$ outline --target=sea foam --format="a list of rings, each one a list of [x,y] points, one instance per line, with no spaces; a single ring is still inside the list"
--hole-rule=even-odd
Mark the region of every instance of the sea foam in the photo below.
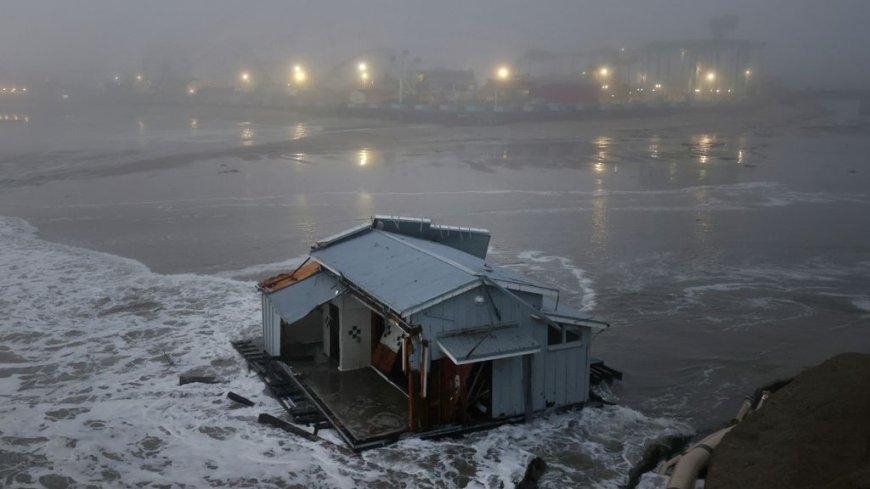
[[[107,487],[144,485],[254,487],[513,487],[531,456],[541,456],[551,465],[541,487],[617,487],[625,482],[630,464],[639,457],[645,443],[663,434],[689,431],[688,427],[671,420],[650,418],[624,407],[591,408],[538,417],[529,424],[507,426],[457,439],[438,441],[407,440],[353,457],[328,445],[302,440],[256,423],[258,413],[284,414],[231,347],[230,340],[259,334],[260,304],[252,282],[196,274],[160,275],[134,260],[40,240],[34,228],[19,219],[0,218],[0,432],[0,451],[4,452],[0,486],[27,487],[58,480]],[[222,383],[178,385],[178,375],[192,370],[216,375]],[[256,401],[255,407],[238,407],[224,397],[229,389]],[[534,253],[532,261],[551,259]]]

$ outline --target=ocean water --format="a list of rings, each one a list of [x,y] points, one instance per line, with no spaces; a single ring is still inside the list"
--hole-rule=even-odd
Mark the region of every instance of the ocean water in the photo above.
[[[661,436],[709,431],[733,417],[743,397],[765,382],[786,377],[843,350],[870,352],[870,173],[870,134],[865,126],[833,127],[823,115],[773,111],[737,116],[682,115],[664,118],[457,128],[309,118],[290,113],[194,108],[105,108],[56,114],[32,112],[22,121],[0,125],[0,428],[0,487],[38,487],[73,480],[80,486],[369,487],[512,487],[533,455],[549,463],[542,487],[620,487],[647,444]],[[529,423],[442,441],[409,440],[354,457],[333,446],[300,440],[255,423],[258,413],[282,414],[255,375],[248,371],[228,342],[260,333],[257,279],[297,266],[314,240],[363,222],[375,214],[424,216],[443,224],[488,228],[493,234],[489,259],[563,290],[562,299],[612,324],[594,338],[593,353],[625,373],[625,379],[607,390],[621,405],[544,415]],[[178,375],[189,371],[217,375],[222,383],[178,385]],[[230,389],[258,402],[254,408],[237,407],[224,397]],[[649,476],[643,488],[657,487]]]
[[[617,487],[646,443],[664,434],[689,433],[689,426],[670,419],[649,417],[626,407],[594,408],[544,416],[529,424],[510,426],[446,441],[410,440],[355,456],[329,446],[297,439],[255,422],[260,412],[282,415],[282,409],[230,346],[230,341],[258,334],[259,304],[253,282],[195,274],[156,274],[137,261],[39,239],[34,228],[18,218],[1,218],[0,223],[0,325],[0,420],[0,482],[5,487],[30,487],[61,482],[98,486],[261,487],[512,487],[533,455],[544,457],[550,465],[543,488],[582,484],[588,487]],[[178,375],[187,372],[216,375],[221,383],[178,385]],[[253,407],[239,407],[224,397],[230,389],[258,403]]]

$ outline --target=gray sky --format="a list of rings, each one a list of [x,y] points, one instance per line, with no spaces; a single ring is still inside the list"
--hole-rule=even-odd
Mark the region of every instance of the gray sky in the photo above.
[[[438,0],[294,1],[288,0],[216,1],[4,0],[0,17],[0,76],[38,77],[134,70],[158,59],[186,59],[193,63],[223,69],[255,57],[264,62],[301,61],[326,69],[329,65],[369,49],[383,48],[406,49],[421,57],[424,65],[477,69],[479,74],[499,62],[512,60],[529,48],[568,51],[599,47],[638,46],[648,41],[709,37],[708,19],[719,14],[736,14],[742,19],[734,37],[765,41],[765,71],[797,85],[870,86],[870,0],[718,0]]]

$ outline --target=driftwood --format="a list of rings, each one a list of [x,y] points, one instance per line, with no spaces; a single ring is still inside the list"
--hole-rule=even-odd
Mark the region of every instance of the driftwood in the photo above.
[[[215,384],[220,382],[216,377],[210,376],[179,375],[179,385],[183,385],[191,383],[198,383]]]
[[[318,441],[320,438],[312,433],[308,432],[293,425],[274,416],[265,413],[261,413],[258,418],[258,422],[262,424],[267,424],[285,431],[312,441]]]
[[[248,406],[254,406],[256,403],[240,395],[231,391],[227,393],[227,398],[241,404]]]

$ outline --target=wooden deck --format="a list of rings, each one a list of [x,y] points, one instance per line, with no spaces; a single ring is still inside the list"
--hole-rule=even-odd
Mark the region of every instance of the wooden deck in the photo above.
[[[358,451],[392,443],[407,430],[407,415],[408,403],[406,395],[397,387],[388,382],[370,367],[341,373],[336,364],[320,352],[287,363],[270,357],[263,351],[261,342],[251,341],[240,341],[231,343],[246,360],[250,368],[256,371],[294,423],[313,426],[315,435],[319,429],[332,427],[352,449]]]

